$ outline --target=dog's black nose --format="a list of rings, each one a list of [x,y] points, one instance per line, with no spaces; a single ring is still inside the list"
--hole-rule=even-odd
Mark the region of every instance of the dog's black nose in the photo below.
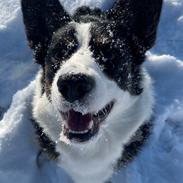
[[[73,102],[81,99],[88,94],[89,94],[94,87],[95,86],[95,82],[93,78],[89,76],[81,74],[75,74],[71,75],[66,75],[60,76],[57,83],[58,89],[64,98],[68,101],[72,103]]]

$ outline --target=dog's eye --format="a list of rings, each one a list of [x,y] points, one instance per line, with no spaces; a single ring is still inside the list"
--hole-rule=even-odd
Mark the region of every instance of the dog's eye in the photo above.
[[[78,44],[74,41],[72,41],[68,43],[62,43],[64,42],[59,43],[56,47],[58,47],[54,50],[53,57],[56,59],[54,60],[58,60],[63,61],[67,59],[74,53],[78,46]]]
[[[94,53],[96,59],[98,59],[98,60],[103,62],[110,61],[114,61],[114,60],[119,58],[120,56],[120,51],[117,47],[116,49],[115,46],[110,45],[112,44],[99,44],[101,45],[97,45],[97,49],[93,49],[93,53]]]
[[[78,46],[77,42],[74,40],[73,40],[68,43],[65,41],[61,41],[58,43],[54,45],[51,45],[50,49],[46,58],[46,62],[47,66],[49,66],[50,71],[54,72],[59,69],[60,66],[63,61],[65,61],[71,57],[73,53],[77,50]]]

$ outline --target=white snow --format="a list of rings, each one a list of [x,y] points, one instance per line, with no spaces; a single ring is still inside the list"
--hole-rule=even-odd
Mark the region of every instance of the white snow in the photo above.
[[[0,108],[7,108],[11,101],[12,96],[17,90],[26,86],[34,77],[37,66],[33,64],[32,60],[31,51],[27,47],[27,42],[25,38],[25,35],[22,20],[22,16],[20,11],[20,7],[19,0],[0,0],[0,58],[0,97],[1,95],[0,102]]]
[[[152,50],[159,54],[169,54],[175,56],[176,56],[176,58],[183,60],[183,53],[182,49],[183,45],[183,33],[182,35],[183,29],[183,1],[181,0],[164,0],[164,6],[160,24],[160,27],[156,47]]]
[[[38,67],[33,64],[30,50],[27,48],[20,9],[19,0],[0,0],[0,62],[0,118],[2,109],[6,109],[10,104],[13,95],[13,100],[11,106],[5,114],[3,118],[0,122],[0,183],[60,183],[70,183],[71,181],[65,173],[53,163],[45,160],[42,168],[38,169],[36,165],[36,157],[38,150],[35,141],[31,124],[31,101],[35,84],[33,80]],[[148,59],[145,65],[153,79],[154,83],[156,102],[155,109],[155,127],[151,138],[146,147],[136,159],[127,168],[123,169],[113,177],[113,183],[183,183],[183,85],[183,50],[183,0],[165,0],[162,17],[159,30],[157,45],[148,54]],[[71,14],[78,6],[85,5],[90,5],[93,7],[101,7],[107,10],[111,5],[113,1],[107,0],[67,0],[69,1],[60,0]],[[17,90],[20,91],[14,95]],[[26,87],[24,90],[19,90]]]

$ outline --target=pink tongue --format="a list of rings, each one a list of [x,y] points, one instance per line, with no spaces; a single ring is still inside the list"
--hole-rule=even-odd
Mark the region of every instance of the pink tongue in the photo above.
[[[78,131],[78,132],[87,130],[89,127],[90,123],[92,119],[92,118],[91,114],[82,115],[81,113],[77,112],[73,111],[75,110],[70,110],[69,113],[68,122],[68,126],[70,130],[74,131]]]

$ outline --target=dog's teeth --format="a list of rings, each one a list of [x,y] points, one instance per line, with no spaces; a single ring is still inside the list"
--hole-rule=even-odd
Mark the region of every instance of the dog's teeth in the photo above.
[[[104,114],[105,116],[108,112],[108,109],[106,107],[104,110]]]
[[[90,130],[80,131],[75,131],[69,130],[69,133],[78,134],[84,134],[88,132]]]
[[[89,130],[93,128],[94,122],[92,120],[89,125]]]

